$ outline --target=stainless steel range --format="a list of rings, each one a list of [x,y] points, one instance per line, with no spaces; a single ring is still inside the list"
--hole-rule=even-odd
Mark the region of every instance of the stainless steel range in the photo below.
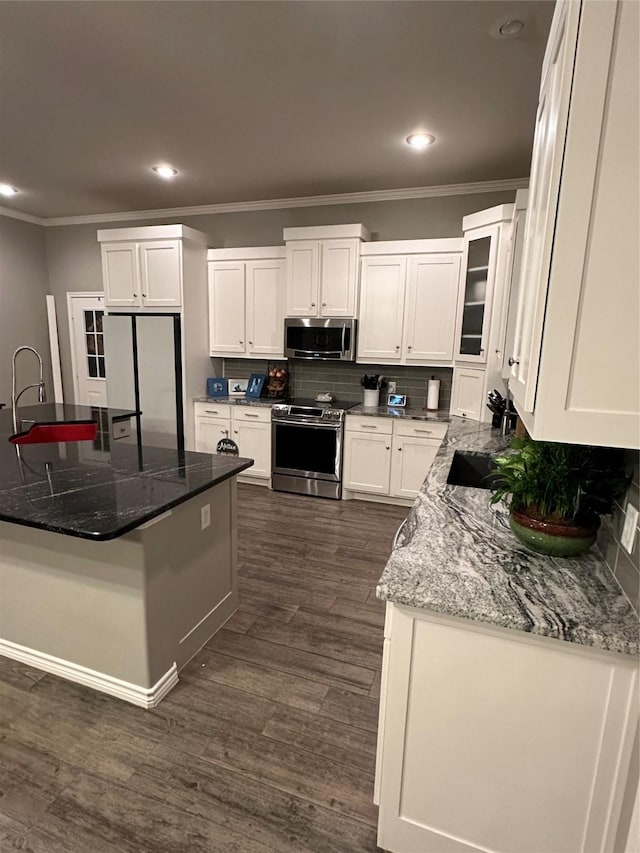
[[[272,406],[272,489],[340,500],[342,491],[342,467],[344,420],[346,408],[354,407],[354,403],[322,403],[312,400],[303,399]]]

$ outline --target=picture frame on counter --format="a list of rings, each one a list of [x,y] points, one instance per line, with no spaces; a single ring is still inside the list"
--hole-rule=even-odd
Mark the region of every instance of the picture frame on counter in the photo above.
[[[236,379],[228,378],[228,396],[234,397],[244,397],[246,393],[249,380],[245,378],[243,379]]]
[[[253,373],[249,378],[246,393],[246,398],[256,399],[260,398],[266,379],[266,375],[264,374]]]
[[[217,377],[207,379],[207,396],[212,398],[219,397],[224,397],[228,396],[228,382],[227,378]]]

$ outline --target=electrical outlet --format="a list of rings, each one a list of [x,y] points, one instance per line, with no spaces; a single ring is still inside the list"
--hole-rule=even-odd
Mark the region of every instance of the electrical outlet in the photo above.
[[[211,522],[211,508],[209,503],[201,507],[201,530],[204,530],[210,526]]]
[[[625,511],[625,519],[621,535],[620,541],[623,546],[630,555],[633,551],[639,512],[632,504],[628,502]]]
[[[389,394],[393,394],[396,393],[397,383],[394,381],[389,381],[388,383],[388,387],[387,389]]]

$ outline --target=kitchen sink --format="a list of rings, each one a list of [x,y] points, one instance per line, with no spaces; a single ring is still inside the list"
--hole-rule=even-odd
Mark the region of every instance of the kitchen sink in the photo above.
[[[447,479],[447,484],[490,490],[494,488],[499,478],[493,458],[490,454],[470,451],[461,451],[455,450],[454,455]]]

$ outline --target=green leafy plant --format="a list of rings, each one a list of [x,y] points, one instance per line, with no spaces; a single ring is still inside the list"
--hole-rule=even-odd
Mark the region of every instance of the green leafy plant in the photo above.
[[[492,505],[502,500],[514,509],[540,520],[575,524],[579,526],[598,526],[600,515],[612,512],[614,501],[624,494],[629,481],[624,468],[623,451],[617,449],[536,441],[529,438],[512,439],[512,452],[496,458],[495,488],[491,500]]]

